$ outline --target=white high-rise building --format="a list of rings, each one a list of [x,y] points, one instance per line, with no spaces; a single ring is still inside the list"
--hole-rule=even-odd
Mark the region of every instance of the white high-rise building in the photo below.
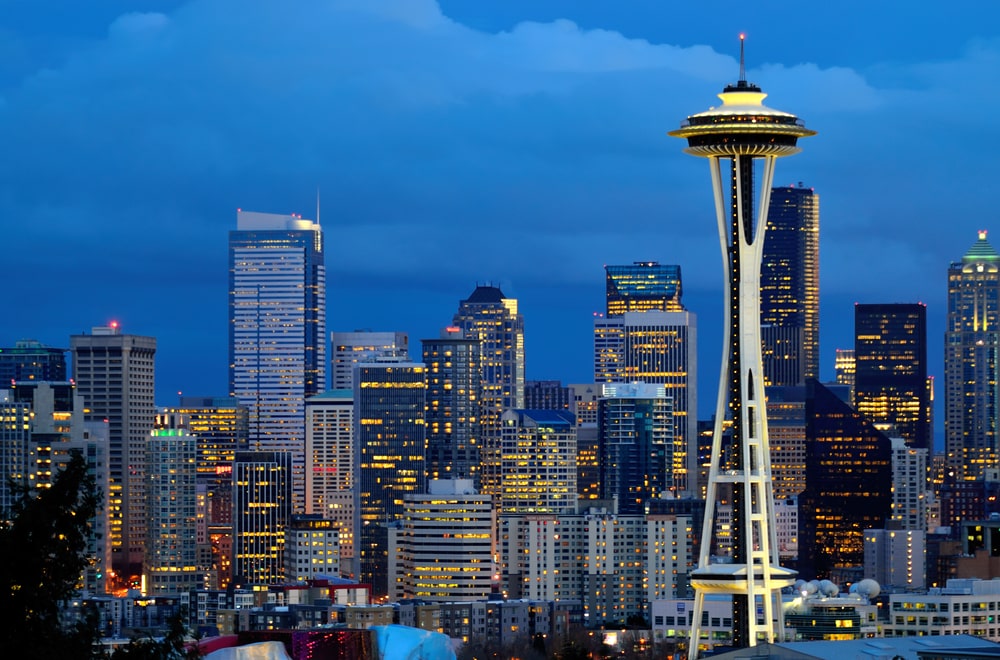
[[[340,577],[340,530],[333,521],[323,519],[318,515],[308,515],[294,516],[285,533],[285,576],[287,581],[306,581],[324,577]]]
[[[404,512],[400,527],[389,531],[396,534],[397,555],[389,559],[401,565],[398,570],[390,569],[390,574],[401,574],[401,592],[398,597],[437,601],[465,601],[486,599],[491,592],[493,569],[492,553],[495,519],[490,496],[475,493],[472,479],[429,480],[427,493],[404,495]]]
[[[409,358],[408,335],[404,332],[357,330],[350,332],[335,331],[330,333],[331,351],[330,367],[331,371],[331,390],[353,390],[353,371],[356,364],[374,362],[379,358]]]
[[[108,460],[109,484],[104,499],[110,515],[108,534],[111,547],[112,568],[124,577],[141,575],[147,536],[147,522],[145,481],[146,447],[155,416],[155,368],[156,338],[122,334],[117,322],[112,322],[108,327],[93,327],[91,334],[75,335],[70,338],[74,379],[77,391],[87,406],[86,421],[107,421],[109,430]]]
[[[305,504],[306,514],[316,515],[333,522],[339,533],[340,553],[339,558],[343,566],[351,567],[354,556],[354,516],[355,512],[354,473],[354,440],[353,431],[354,409],[354,390],[331,390],[306,400]]]
[[[230,394],[249,410],[249,448],[254,451],[290,452],[292,458],[293,511],[304,511],[305,399],[326,390],[326,304],[323,236],[318,223],[293,215],[280,215],[239,211],[236,230],[229,233],[230,286],[229,297],[229,333]]]
[[[691,311],[652,311],[630,312],[608,318],[600,317],[594,320],[594,361],[595,383],[643,383],[663,385],[666,396],[673,400],[674,436],[677,442],[673,453],[676,493],[691,495],[696,488],[697,460],[697,317]]]
[[[928,506],[927,473],[928,449],[907,447],[903,437],[890,438],[892,445],[892,520],[897,522],[897,526],[905,530],[920,530],[925,531],[928,518]]]
[[[926,533],[922,530],[909,530],[867,529],[864,533],[864,577],[876,580],[883,588],[901,591],[917,591],[925,588]]]

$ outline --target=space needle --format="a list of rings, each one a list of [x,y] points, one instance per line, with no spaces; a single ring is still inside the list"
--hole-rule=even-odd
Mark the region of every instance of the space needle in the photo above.
[[[798,153],[797,139],[814,135],[796,116],[763,105],[766,94],[746,80],[743,49],[744,35],[740,35],[740,75],[737,84],[727,86],[719,96],[723,104],[692,116],[670,135],[688,140],[687,154],[708,158],[727,289],[722,367],[715,418],[705,513],[698,564],[691,576],[695,599],[688,660],[697,660],[706,594],[730,594],[733,601],[733,647],[755,646],[759,641],[780,642],[784,625],[780,590],[795,583],[797,572],[780,566],[775,526],[760,331],[760,275],[765,232],[776,158]],[[732,562],[712,562],[713,535],[719,487],[726,483],[732,494]],[[728,442],[724,447],[724,422],[728,417],[732,423]],[[755,169],[759,170],[760,186],[755,192]],[[727,172],[723,173],[723,161],[728,161]]]

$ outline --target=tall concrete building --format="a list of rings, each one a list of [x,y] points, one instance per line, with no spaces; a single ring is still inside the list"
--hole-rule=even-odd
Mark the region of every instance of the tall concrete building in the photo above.
[[[881,430],[903,437],[909,447],[933,450],[930,411],[931,394],[927,371],[926,324],[926,306],[922,303],[900,303],[896,304],[855,304],[855,352],[856,366],[854,396],[854,407]]]
[[[291,520],[291,454],[287,452],[236,452],[233,468],[234,527],[233,544],[233,580],[238,585],[262,585],[280,583],[285,577],[285,532]]]
[[[948,307],[945,340],[945,445],[948,469],[962,479],[983,479],[986,471],[1000,467],[1000,361],[1000,255],[987,240],[987,233],[981,230],[976,241],[959,262],[951,263],[948,272]]]
[[[404,497],[404,511],[397,541],[399,552],[395,560],[401,564],[402,581],[400,597],[445,602],[486,599],[491,594],[493,573],[493,543],[495,519],[490,496],[477,494],[470,479],[429,480],[427,493],[409,494]]]
[[[305,399],[326,390],[326,290],[323,237],[319,224],[293,215],[280,215],[238,211],[237,229],[229,234],[229,370],[230,394],[249,410],[249,442],[251,450],[289,452],[292,456],[293,510],[304,511],[303,473],[305,432]]]
[[[197,440],[187,429],[183,416],[169,413],[158,414],[147,447],[147,510],[149,518],[147,545],[143,569],[143,594],[149,596],[179,595],[204,586],[205,568],[198,563],[196,503],[197,465]]]
[[[356,579],[371,585],[375,596],[388,595],[388,524],[401,519],[403,514],[403,499],[408,494],[425,492],[425,397],[427,385],[427,371],[424,364],[399,360],[357,365],[354,373],[355,503],[355,549]]]
[[[892,519],[895,529],[927,531],[928,511],[928,489],[927,485],[928,453],[927,449],[907,447],[904,438],[890,437],[892,452]]]
[[[524,333],[524,318],[518,311],[517,299],[509,298],[497,287],[480,284],[467,299],[461,301],[457,312],[453,318],[453,325],[461,330],[467,338],[477,339],[480,343],[481,384],[480,399],[480,424],[481,430],[479,491],[495,497],[498,493],[500,480],[500,417],[506,409],[524,408],[525,366]]]
[[[761,266],[760,295],[760,316],[764,377],[766,385],[793,386],[803,383],[805,378],[819,378],[819,197],[812,188],[804,188],[801,183],[797,186],[775,187],[771,191]]]
[[[15,398],[13,390],[0,389],[0,511],[9,512],[17,496],[14,486],[27,486],[29,470],[29,448],[31,435],[30,426],[32,409],[30,405]]]
[[[331,390],[353,390],[353,371],[356,364],[372,362],[379,358],[409,358],[408,334],[404,332],[359,330],[349,332],[335,331],[330,333],[331,351]]]
[[[674,454],[675,446],[672,400],[667,395],[663,385],[621,383],[604,385],[604,395],[599,401],[599,432],[600,498],[606,500],[617,498],[619,514],[642,514],[648,500],[664,497],[676,497]]]
[[[459,328],[449,327],[442,330],[438,338],[422,340],[422,359],[427,368],[426,425],[426,464],[427,480],[467,479],[478,480],[480,465],[481,426],[480,421],[480,401],[482,366],[480,339],[467,338]]]
[[[673,400],[674,435],[677,440],[673,463],[675,487],[678,494],[689,493],[696,487],[692,476],[697,473],[697,321],[693,312],[652,310],[643,312],[628,312],[609,318],[596,318],[594,322],[595,342],[595,383],[646,383],[664,386],[666,395]]]
[[[307,515],[317,515],[335,524],[340,545],[339,561],[349,571],[353,569],[354,550],[355,482],[354,462],[355,458],[354,427],[354,390],[331,390],[306,400],[305,506]]]
[[[87,408],[86,420],[99,422],[107,419],[109,432],[108,460],[109,484],[105,498],[109,513],[109,533],[112,567],[121,577],[137,577],[141,574],[147,535],[147,519],[145,489],[147,445],[156,414],[154,395],[156,339],[151,337],[123,334],[117,323],[113,322],[109,326],[93,328],[91,333],[70,336],[74,380]]]

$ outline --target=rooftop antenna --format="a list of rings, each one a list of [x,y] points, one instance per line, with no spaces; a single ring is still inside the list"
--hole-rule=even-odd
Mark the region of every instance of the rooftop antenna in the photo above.
[[[319,225],[320,223],[320,189],[317,185],[316,200],[316,224]]]
[[[746,86],[745,58],[744,53],[745,33],[740,33],[739,37],[740,41],[740,63],[739,78],[738,82],[739,86]]]

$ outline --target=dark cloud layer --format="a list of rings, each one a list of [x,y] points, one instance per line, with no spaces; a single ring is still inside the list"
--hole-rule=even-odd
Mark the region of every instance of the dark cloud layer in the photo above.
[[[31,336],[66,346],[69,334],[116,317],[131,331],[160,338],[160,393],[225,391],[226,232],[235,225],[235,208],[314,215],[316,189],[321,190],[329,276],[329,327],[408,330],[414,345],[443,325],[476,282],[493,281],[521,300],[528,327],[529,377],[585,380],[591,371],[590,313],[601,308],[603,264],[651,259],[682,264],[689,306],[700,315],[705,363],[716,364],[721,280],[706,168],[665,135],[686,115],[706,109],[738,70],[734,56],[686,37],[706,30],[629,24],[608,5],[578,4],[580,23],[522,8],[524,18],[461,16],[471,10],[422,0],[285,3],[196,0],[137,4],[138,12],[104,1],[74,31],[25,19],[0,26],[6,51],[0,51],[0,211],[6,230],[0,252],[13,294],[0,327],[4,343]],[[920,48],[859,66],[839,35],[815,25],[811,43],[798,36],[786,64],[773,43],[764,51],[778,55],[750,68],[748,76],[770,93],[768,104],[794,112],[819,131],[800,155],[779,163],[777,180],[814,185],[822,197],[823,360],[850,341],[851,301],[925,301],[930,305],[932,351],[943,327],[945,270],[975,240],[975,230],[997,224],[992,202],[996,88],[1000,40],[980,31],[985,20],[921,58]],[[701,370],[708,403],[716,366]],[[894,35],[921,18],[899,15]],[[773,21],[793,19],[772,11]]]

